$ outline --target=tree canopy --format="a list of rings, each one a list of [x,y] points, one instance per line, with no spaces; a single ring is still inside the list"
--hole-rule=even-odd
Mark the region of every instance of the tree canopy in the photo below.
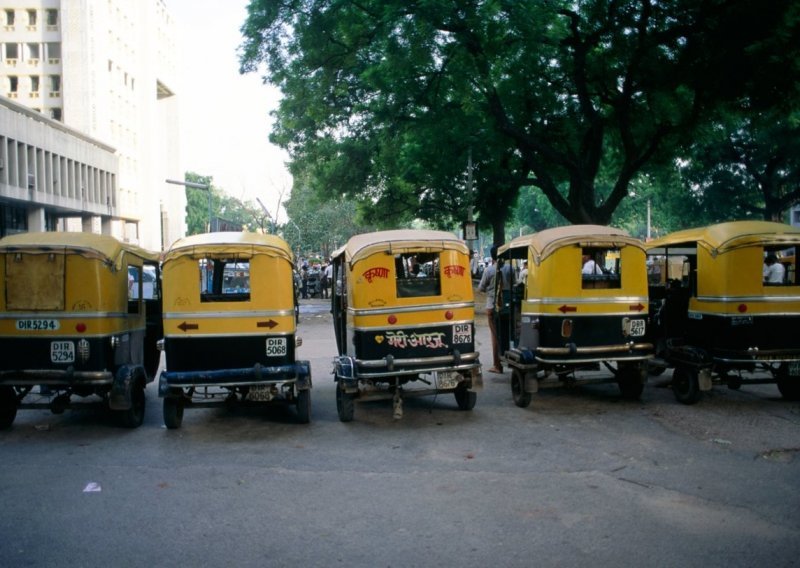
[[[745,100],[765,108],[774,108],[780,93],[797,95],[791,77],[797,74],[797,7],[789,0],[658,0],[607,0],[519,2],[508,0],[282,0],[251,0],[242,30],[241,72],[263,71],[265,80],[278,86],[283,94],[271,140],[289,151],[294,175],[302,174],[319,194],[352,196],[368,221],[397,224],[416,217],[443,224],[465,218],[468,207],[474,205],[481,224],[492,226],[497,243],[504,240],[504,226],[523,186],[542,193],[556,213],[571,223],[608,223],[637,177],[676,158],[695,132],[719,106]],[[466,163],[470,153],[474,160],[475,195],[466,192]]]

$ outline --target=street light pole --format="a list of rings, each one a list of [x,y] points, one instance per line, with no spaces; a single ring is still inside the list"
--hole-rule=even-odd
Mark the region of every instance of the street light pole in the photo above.
[[[166,183],[181,185],[192,188],[201,189],[207,191],[208,195],[208,232],[212,232],[212,197],[211,188],[209,184],[195,182],[166,179]]]

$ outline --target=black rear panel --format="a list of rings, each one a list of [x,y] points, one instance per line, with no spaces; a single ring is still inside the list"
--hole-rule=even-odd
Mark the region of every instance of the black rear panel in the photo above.
[[[451,355],[455,349],[462,354],[474,352],[474,327],[472,323],[462,323],[420,328],[404,328],[357,330],[354,335],[355,352],[358,359],[367,360],[381,359],[390,354],[396,359],[420,358]]]
[[[265,367],[295,363],[295,335],[272,336],[230,336],[165,338],[168,371],[173,372],[234,369],[251,367],[258,363]],[[267,351],[269,347],[270,353],[269,357]]]

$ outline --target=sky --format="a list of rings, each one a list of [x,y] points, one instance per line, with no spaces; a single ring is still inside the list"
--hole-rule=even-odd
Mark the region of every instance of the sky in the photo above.
[[[181,148],[180,153],[185,170],[212,177],[214,186],[239,199],[254,201],[259,197],[274,218],[280,199],[288,199],[291,189],[291,177],[285,165],[289,155],[268,142],[273,120],[269,113],[277,107],[280,93],[274,87],[264,84],[258,72],[240,76],[237,49],[241,42],[240,28],[246,17],[247,0],[165,0],[168,11],[173,16],[178,34],[179,58],[182,76],[176,90],[180,99]],[[286,222],[285,212],[279,210],[277,223]]]

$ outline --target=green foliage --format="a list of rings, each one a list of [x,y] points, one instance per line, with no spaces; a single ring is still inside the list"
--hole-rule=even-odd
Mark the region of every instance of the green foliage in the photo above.
[[[381,226],[398,226],[418,217],[442,227],[464,219],[472,204],[481,223],[492,227],[496,241],[503,241],[505,227],[522,187],[535,188],[568,223],[609,223],[631,189],[631,183],[674,161],[682,141],[691,140],[698,125],[720,105],[750,96],[769,107],[773,85],[792,86],[778,71],[797,68],[796,50],[787,49],[796,38],[796,10],[790,0],[777,0],[766,6],[753,0],[584,1],[514,2],[499,0],[444,1],[366,0],[356,3],[343,0],[251,0],[239,59],[243,72],[263,70],[266,80],[278,86],[283,94],[271,140],[289,151],[294,176],[303,178],[313,191],[337,199],[350,196],[364,219]],[[475,194],[466,191],[465,169],[470,152],[474,162]]]
[[[257,230],[268,232],[268,221],[261,208],[250,202],[244,202],[226,194],[220,189],[213,186],[213,178],[209,176],[203,176],[193,172],[186,172],[184,181],[207,185],[209,190],[190,187],[185,187],[187,200],[186,211],[187,235],[209,232],[209,208],[211,213],[212,227],[215,231],[221,226],[226,226],[234,231],[244,230],[253,232]]]

